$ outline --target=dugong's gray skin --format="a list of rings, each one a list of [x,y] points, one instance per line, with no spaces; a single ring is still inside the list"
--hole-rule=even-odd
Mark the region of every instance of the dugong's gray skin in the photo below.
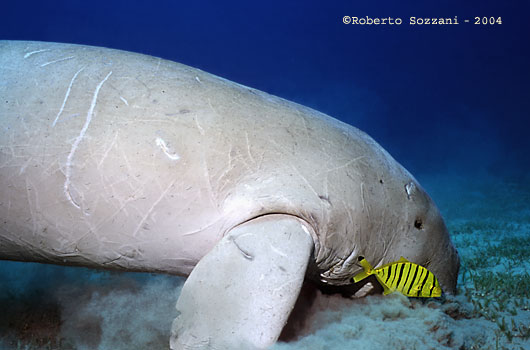
[[[416,180],[371,138],[355,128],[316,111],[180,64],[138,54],[101,48],[55,43],[0,41],[0,258],[5,259],[189,275],[177,304],[179,315],[172,326],[171,349],[204,349],[265,348],[275,342],[286,321],[306,276],[334,285],[349,284],[351,276],[362,270],[356,259],[362,254],[375,266],[404,258],[427,267],[437,276],[445,292],[455,291],[459,260],[438,209]]]

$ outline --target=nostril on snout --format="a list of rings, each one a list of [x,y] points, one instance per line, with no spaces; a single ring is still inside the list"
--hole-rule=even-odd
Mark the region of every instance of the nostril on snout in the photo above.
[[[417,218],[414,223],[414,227],[419,230],[423,229],[423,223],[421,219]]]

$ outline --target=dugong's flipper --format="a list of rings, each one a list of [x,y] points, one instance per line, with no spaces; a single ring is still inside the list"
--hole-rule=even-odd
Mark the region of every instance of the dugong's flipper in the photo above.
[[[265,349],[276,341],[285,324],[299,294],[313,247],[313,240],[309,232],[310,228],[295,216],[274,214],[260,217],[241,224],[230,231],[196,266],[185,283],[176,306],[179,313],[173,324],[170,343],[173,350],[188,349]]]

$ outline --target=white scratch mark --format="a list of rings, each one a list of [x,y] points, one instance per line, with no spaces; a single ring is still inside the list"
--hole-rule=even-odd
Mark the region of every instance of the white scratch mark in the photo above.
[[[250,159],[252,163],[256,163],[251,153],[250,148],[250,144],[248,134],[248,132],[245,132],[246,143],[247,147],[247,152]]]
[[[242,254],[246,260],[253,260],[254,258],[254,256],[239,246],[239,245],[236,241],[236,239],[241,237],[243,236],[236,237],[230,236],[229,239],[237,248]]]
[[[44,67],[51,64],[64,61],[75,58],[75,56],[71,56],[63,58],[48,62],[41,64],[40,67]]]
[[[269,245],[272,250],[273,251],[277,254],[284,257],[288,257],[286,256],[288,255],[276,248],[276,247],[269,243]]]
[[[37,219],[35,211],[35,207],[38,202],[36,198],[35,203],[32,203],[31,198],[31,194],[32,188],[30,187],[33,187],[33,193],[35,193],[35,187],[31,185],[33,184],[28,180],[27,176],[25,181],[26,183],[26,193],[27,197],[28,205],[30,212],[31,220],[33,228],[32,232],[34,236],[35,235],[37,231]]]
[[[195,116],[194,118],[195,122],[200,134],[203,135],[205,134],[204,130],[200,124],[199,125],[198,118]]]
[[[25,171],[25,170],[30,163],[33,159],[31,156],[24,164],[20,169],[19,174],[20,175],[24,173]]]
[[[409,182],[409,183],[405,185],[405,189],[407,196],[407,197],[410,201],[412,192],[413,191],[415,186],[413,182]]]
[[[128,173],[131,173],[132,172],[132,168],[130,163],[128,159],[127,153],[125,152],[123,148],[120,149],[121,155],[121,160],[124,162],[127,169]],[[133,177],[133,180],[137,181],[136,177]]]
[[[2,65],[0,65],[0,69],[5,70],[15,71],[19,71],[19,69],[15,67],[11,67]]]
[[[214,221],[203,227],[201,227],[197,229],[190,231],[187,232],[182,234],[182,236],[189,236],[200,233],[209,228],[212,227],[217,224],[217,221]]]
[[[107,223],[111,221],[119,214],[125,214],[126,217],[129,217],[129,213],[126,207],[129,203],[137,200],[137,195],[143,192],[146,186],[138,186],[131,195],[127,199],[123,201],[119,201],[119,206],[117,206],[115,211],[107,217],[106,217],[97,224],[93,230],[93,232],[98,232],[98,229]],[[112,190],[113,198],[117,199],[120,197],[115,195],[114,186],[128,180],[119,180],[114,182],[109,185]]]
[[[75,207],[80,208],[80,206],[74,201],[70,192],[70,187],[72,167],[72,161],[76,151],[81,141],[84,137],[91,121],[96,104],[98,95],[100,90],[102,86],[112,73],[111,70],[107,75],[97,86],[94,92],[90,107],[88,111],[85,123],[79,134],[75,140],[73,144],[70,152],[67,157],[65,173],[65,177],[66,177],[63,189],[66,197]]]
[[[295,284],[297,281],[297,279],[293,279],[291,280],[290,280],[285,283],[284,283],[278,287],[273,289],[273,295],[275,295],[282,292],[282,289],[286,288],[288,286]]]
[[[212,177],[210,174],[207,162],[206,163],[206,158],[207,157],[203,156],[203,165],[205,172],[205,177],[207,181],[208,186],[207,188],[209,196],[210,201],[214,208],[217,208],[217,202],[216,195],[215,195],[212,183]]]
[[[149,216],[153,211],[155,208],[159,203],[166,195],[173,186],[176,181],[176,179],[170,183],[168,187],[164,190],[157,200],[152,204],[150,208],[147,212],[142,218],[138,224],[134,232],[133,233],[133,237],[136,237],[137,234]]]
[[[155,75],[158,73],[161,62],[161,60],[162,59],[158,58],[157,64],[154,74]]]
[[[170,151],[166,143],[162,138],[158,137],[157,137],[156,141],[156,145],[160,147],[165,154],[171,159],[173,160],[177,160],[181,158],[180,157],[178,154],[174,153],[170,153]]]
[[[50,49],[40,49],[42,50],[38,50],[30,52],[29,52],[24,55],[24,59],[25,59],[33,55],[34,54],[43,52],[50,51]]]
[[[352,159],[348,161],[342,165],[336,167],[325,169],[327,170],[323,171],[327,173],[339,170],[349,166],[350,165],[362,159],[366,158],[366,156],[359,156],[359,157]],[[315,175],[319,175],[323,172],[319,172]]]
[[[72,87],[75,80],[81,71],[83,71],[85,67],[82,67],[81,69],[76,72],[71,80],[66,92],[63,102],[57,115],[55,119],[52,124],[52,127],[54,127],[63,111],[68,98]]]
[[[99,169],[104,161],[108,155],[109,151],[112,149],[116,142],[118,136],[118,132],[116,132],[116,133],[113,140],[110,145],[106,150],[102,157],[97,166],[97,169]]]
[[[218,114],[217,111],[216,111],[211,103],[211,101],[208,97],[207,101],[209,106],[213,113],[217,115]]]
[[[291,165],[291,167],[303,181],[314,194],[318,199],[319,197],[319,195],[312,184],[303,176],[295,165]]]
[[[202,82],[197,75],[195,78],[199,83],[203,83]]]
[[[363,209],[365,209],[365,205],[364,190],[364,184],[362,181],[360,186],[361,188],[361,193],[362,205]]]
[[[124,103],[125,105],[129,106],[128,102],[124,97],[120,96],[120,98]]]

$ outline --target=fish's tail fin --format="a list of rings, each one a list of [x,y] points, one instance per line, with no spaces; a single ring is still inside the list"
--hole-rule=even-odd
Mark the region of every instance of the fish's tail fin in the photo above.
[[[359,256],[358,259],[359,262],[364,269],[364,270],[353,277],[353,281],[356,283],[366,278],[372,274],[372,267],[368,261],[362,256]]]

